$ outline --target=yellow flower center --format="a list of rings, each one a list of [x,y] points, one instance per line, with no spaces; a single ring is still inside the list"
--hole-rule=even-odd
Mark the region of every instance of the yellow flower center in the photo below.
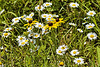
[[[38,35],[35,35],[35,37],[38,37]]]
[[[59,50],[58,53],[62,53],[63,52]]]
[[[87,27],[90,28],[92,28],[92,26]]]
[[[4,33],[4,36],[7,36],[8,34],[9,33]]]
[[[77,60],[78,63],[82,62],[80,61],[82,60]]]
[[[8,32],[9,29],[10,28],[6,29]]]
[[[27,21],[28,19],[28,21],[33,19],[31,18],[26,18]]]
[[[32,30],[32,28],[28,29],[31,30]]]
[[[25,44],[25,42],[22,42],[21,45]]]
[[[65,47],[60,48],[63,49],[65,49]]]
[[[39,27],[42,27],[42,25],[39,25]]]
[[[84,23],[86,23],[85,21]]]
[[[72,6],[76,6],[76,4],[72,4]]]
[[[81,31],[83,30],[78,30]]]
[[[41,7],[38,7],[38,9],[41,9]]]
[[[20,40],[23,40],[23,37],[21,37]]]
[[[0,65],[2,65],[2,62],[0,62]]]
[[[49,6],[49,4],[46,4],[46,6]]]
[[[22,19],[24,16],[21,16]]]
[[[25,40],[25,42],[28,42],[28,40]]]
[[[76,54],[76,51],[73,51],[73,54]]]
[[[90,15],[93,15],[93,12],[90,12]]]
[[[93,36],[95,35],[90,35],[91,38],[95,37]]]
[[[19,19],[17,18],[14,20],[17,21]]]
[[[62,66],[65,64],[62,62],[60,62],[59,65]]]
[[[47,19],[50,20],[50,18]]]
[[[46,15],[42,16],[45,17],[46,17]]]
[[[33,16],[33,14],[30,15]]]
[[[49,17],[51,17],[50,15]]]

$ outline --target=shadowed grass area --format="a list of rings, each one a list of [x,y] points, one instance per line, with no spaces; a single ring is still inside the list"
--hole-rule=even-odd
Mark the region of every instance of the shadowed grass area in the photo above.
[[[5,10],[0,16],[0,46],[6,47],[2,50],[0,50],[0,60],[5,66],[6,67],[58,67],[59,65],[59,61],[63,61],[65,65],[65,67],[99,67],[100,65],[100,60],[99,54],[100,56],[100,50],[99,46],[100,42],[100,20],[100,1],[98,0],[0,0],[0,12],[2,9],[6,9]],[[14,18],[17,17],[24,15],[24,14],[28,15],[32,12],[34,12],[34,16],[33,19],[45,24],[48,23],[43,19],[41,18],[41,14],[56,14],[58,15],[65,20],[65,23],[62,23],[58,28],[50,30],[49,34],[41,36],[39,36],[41,37],[36,39],[36,44],[29,42],[29,45],[22,46],[18,46],[18,41],[17,43],[16,39],[19,35],[23,35],[27,37],[26,35],[29,35],[26,33],[27,34],[23,33],[27,30],[24,26],[27,22],[22,20],[17,24],[13,26],[11,26],[13,17]],[[48,7],[42,11],[39,12],[35,10],[35,8],[37,5],[45,3],[46,2],[51,2],[53,6],[49,7]],[[57,54],[56,55],[56,50],[60,45],[64,45],[63,44],[67,45],[69,49],[67,50],[65,54],[61,56]],[[12,34],[7,38],[3,38],[2,35],[6,27],[10,27],[10,25],[13,29],[13,31],[9,32]],[[92,17],[89,18],[91,19],[84,20],[84,17],[87,17],[86,13],[90,10],[94,10],[96,13],[96,15]],[[87,38],[87,34],[91,32],[95,32],[97,35],[97,39],[95,40],[90,40]],[[92,23],[96,24],[94,28],[89,30],[84,27],[86,26],[81,24],[84,22]],[[78,66],[78,65],[73,62],[74,59],[80,57],[84,59],[84,64]],[[68,5],[72,2],[76,2],[80,5],[79,6],[78,8],[72,8]],[[75,49],[76,49],[80,52],[79,55],[75,56],[71,56],[70,52]],[[40,46],[39,50],[34,52],[30,52],[30,49],[34,49],[35,45],[36,45]],[[70,26],[69,23],[71,22],[77,24],[77,26]],[[82,29],[85,32],[81,33],[77,31],[78,28]],[[34,29],[34,32],[40,32],[39,29]],[[86,42],[86,44],[83,43]],[[6,50],[7,48],[7,52]]]

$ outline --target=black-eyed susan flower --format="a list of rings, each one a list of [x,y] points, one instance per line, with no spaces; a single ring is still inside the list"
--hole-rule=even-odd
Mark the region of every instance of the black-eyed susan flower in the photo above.
[[[58,24],[49,22],[48,24],[44,26],[45,29],[49,28],[50,31],[51,29],[52,28],[57,28],[57,26],[60,26]]]
[[[79,53],[77,49],[73,50],[69,53],[73,56],[80,54]]]
[[[31,26],[35,24],[37,24],[35,23],[39,21],[33,20],[35,21],[29,20],[30,21],[26,24],[23,25],[28,27],[27,28],[29,27],[27,26]]]
[[[87,15],[92,16],[94,16],[96,14],[95,11],[89,11],[87,14]]]
[[[95,25],[96,24],[90,23],[86,25],[86,28],[89,29],[93,28]]]
[[[62,51],[66,51],[68,49],[67,45],[63,44],[65,45],[61,45],[57,48],[60,49]]]
[[[97,39],[97,35],[98,34],[94,33],[91,32],[87,34],[88,39],[92,40],[93,39]]]
[[[77,3],[70,3],[70,5],[69,6],[74,8],[79,6],[80,5],[76,2]]]
[[[53,17],[51,22],[54,23],[58,24],[60,27],[61,23],[65,23],[66,22],[62,19],[64,18],[59,18],[53,19]]]
[[[84,64],[84,59],[80,58],[75,58],[74,62],[76,62],[74,63],[79,65],[80,64]]]
[[[11,34],[9,33],[3,33],[3,37],[7,37],[6,38]]]

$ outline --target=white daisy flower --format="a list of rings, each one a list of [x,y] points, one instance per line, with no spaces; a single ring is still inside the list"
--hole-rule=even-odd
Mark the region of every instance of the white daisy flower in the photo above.
[[[91,18],[89,17],[85,17],[84,20],[87,19]]]
[[[47,18],[48,16],[48,14],[42,14],[41,17],[43,18]]]
[[[33,26],[28,28],[28,32],[31,32],[32,31],[34,27]]]
[[[28,37],[32,37],[34,34],[33,33],[29,33],[28,36]]]
[[[84,22],[82,23],[83,25],[87,23],[88,22]]]
[[[80,32],[83,33],[83,30],[79,29],[76,29]]]
[[[30,39],[30,42],[34,44],[36,43],[36,40],[34,39]]]
[[[49,17],[46,18],[47,21],[51,21],[52,19]]]
[[[60,55],[62,55],[66,53],[60,49],[56,49],[56,53]]]
[[[47,2],[42,5],[45,7],[47,7],[52,5],[52,3],[48,2]]]
[[[21,17],[15,17],[17,18],[13,18],[12,21],[12,22],[17,23],[15,22],[19,22],[20,18]]]
[[[22,36],[17,36],[19,37],[15,39],[19,42],[20,42],[24,40],[26,40],[26,38]]]
[[[25,46],[23,45],[28,44],[28,40],[21,40],[23,41],[19,42],[19,46]]]
[[[29,16],[33,17],[34,15],[33,11],[30,15],[29,13]]]
[[[13,22],[11,25],[11,26],[16,24],[18,22]]]
[[[86,43],[87,42],[84,42],[84,46]]]
[[[6,38],[11,34],[9,33],[3,33],[3,37],[7,37]]]
[[[39,46],[35,45],[37,46],[33,46],[35,47],[35,51],[36,51],[41,47]]]
[[[32,20],[32,16],[26,16],[26,17],[22,19],[28,22],[31,20]]]
[[[91,32],[87,34],[88,39],[92,40],[93,39],[97,39],[97,35],[98,34],[94,33]]]
[[[41,6],[37,5],[35,8],[36,11],[41,11],[45,8],[41,5]]]
[[[80,58],[75,58],[74,62],[76,62],[74,63],[79,65],[80,64],[84,64],[84,60],[83,62],[84,59]]]
[[[69,6],[74,8],[79,6],[80,5],[76,2],[77,3],[70,3],[70,5]]]
[[[40,34],[36,33],[34,33],[34,38],[36,38],[40,37]]]
[[[45,34],[45,35],[49,33],[48,31],[43,28],[42,29],[42,35]]]
[[[10,27],[9,28],[5,28],[4,32],[5,31],[9,31],[13,29]]]
[[[2,45],[0,48],[1,50],[4,49]]]
[[[87,14],[87,15],[92,16],[94,16],[96,13],[93,11],[89,11]]]
[[[51,16],[56,17],[60,17],[58,15],[54,14]]]
[[[59,67],[65,67],[65,65],[63,61],[60,61],[59,63]]]
[[[41,28],[44,26],[43,23],[37,23],[36,22],[35,27],[40,29]]]
[[[21,18],[25,18],[27,16],[25,15],[21,16],[19,17]]]
[[[5,10],[4,8],[0,13],[0,16]]]
[[[73,50],[69,53],[73,56],[74,56],[79,54],[78,50]]]
[[[61,45],[57,48],[60,49],[62,51],[66,51],[68,49],[67,45],[63,44],[65,45]]]
[[[51,18],[53,17],[52,14],[47,14],[49,15],[46,17]]]
[[[90,23],[86,25],[86,28],[89,29],[93,28],[95,25],[96,24]]]
[[[69,25],[76,26],[78,26],[74,23],[69,23]]]

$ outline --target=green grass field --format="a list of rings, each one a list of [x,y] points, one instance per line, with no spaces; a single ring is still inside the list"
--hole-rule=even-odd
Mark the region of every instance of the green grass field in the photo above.
[[[43,67],[59,67],[59,66],[64,67],[100,67],[100,0],[0,0],[0,11],[5,10],[1,15],[0,13],[0,47],[4,47],[2,48],[0,48],[0,67]],[[44,26],[49,25],[48,27],[53,24],[53,25],[56,24],[56,27],[51,27],[51,30],[47,28],[47,31],[50,33],[44,34],[42,36],[42,32],[41,29],[36,27],[34,25],[30,26],[28,26],[28,28],[33,26],[35,27],[30,31],[34,34],[34,35],[32,35],[31,39],[34,39],[35,41],[31,42],[29,36],[30,32],[27,32],[28,31],[26,26],[24,26],[24,25],[30,22],[31,22],[28,17],[28,22],[26,20],[20,19],[20,21],[14,25],[10,25],[13,24],[12,19],[18,17],[20,17],[24,15],[28,15],[27,16],[33,12],[34,14],[33,18],[32,16],[32,21],[36,21],[40,23],[44,24]],[[57,25],[57,24],[58,23],[51,23],[55,21],[48,21],[44,18],[41,17],[42,14],[55,14],[59,16],[59,20],[61,18],[63,18],[62,22],[56,20],[55,22],[61,22]],[[66,53],[62,55],[57,54],[56,50],[57,50],[59,46],[63,45],[64,44],[66,45],[68,49],[64,52]],[[48,7],[46,7],[41,11],[36,11],[35,7],[38,5],[42,6],[45,2],[49,2],[53,4],[52,5]],[[17,36],[22,36],[26,38],[28,40],[27,45],[25,41],[25,45],[20,45],[18,44],[22,44],[22,41],[21,43],[16,40],[19,37]],[[10,35],[7,38],[3,36],[4,30],[9,27],[10,27],[13,29],[9,31]],[[90,40],[87,35],[87,34],[91,32],[96,33],[97,37],[98,38],[94,39]],[[79,65],[74,62],[75,58],[80,58],[84,59],[84,63]],[[72,56],[70,52],[76,49],[79,51],[79,54],[74,56]],[[69,6],[71,2],[75,3],[76,1],[79,5],[79,6],[74,8]],[[86,24],[90,24],[88,23],[93,23],[95,26],[93,28],[89,29],[86,28]],[[90,11],[95,11],[96,14],[94,16],[90,16],[86,14]],[[40,36],[36,38],[35,39],[35,34],[33,33],[37,33],[41,35]],[[78,25],[77,26],[69,25],[69,23],[73,23]],[[83,31],[82,33],[76,29],[82,29]],[[87,19],[83,19],[86,17],[91,17]],[[60,64],[60,62],[63,62],[62,66]],[[88,22],[85,24],[81,24],[85,22]],[[42,9],[40,7],[36,9]],[[94,37],[94,35],[89,37]],[[39,48],[34,46],[39,46]],[[62,50],[61,54],[63,52]],[[63,22],[64,20],[64,24]]]

